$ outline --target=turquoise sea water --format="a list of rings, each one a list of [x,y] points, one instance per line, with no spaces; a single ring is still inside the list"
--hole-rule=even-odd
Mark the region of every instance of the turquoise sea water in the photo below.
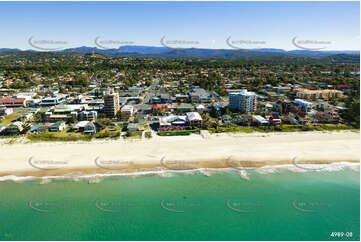
[[[18,183],[10,181],[0,182],[0,240],[360,240],[360,176],[359,171],[347,170],[328,172],[309,172],[299,173],[288,171],[266,174],[251,173],[248,180],[243,178],[236,172],[218,172],[208,176],[201,174],[177,174],[166,178],[157,175],[129,176],[106,178],[95,184],[90,184],[85,180],[78,181],[58,180],[45,184],[35,181]],[[332,237],[331,232],[343,232],[337,237]]]

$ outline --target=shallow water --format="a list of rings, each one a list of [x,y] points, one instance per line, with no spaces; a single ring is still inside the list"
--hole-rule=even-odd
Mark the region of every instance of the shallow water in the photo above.
[[[358,169],[344,169],[336,171],[321,171],[297,172],[286,170],[278,170],[263,175],[259,170],[247,171],[246,175],[237,171],[180,173],[174,174],[110,177],[104,178],[98,183],[89,184],[88,180],[73,181],[69,180],[54,180],[43,185],[38,181],[28,181],[19,183],[11,181],[0,182],[0,216],[2,220],[0,231],[0,240],[360,240],[360,174]],[[338,237],[332,237],[331,232],[344,232]]]

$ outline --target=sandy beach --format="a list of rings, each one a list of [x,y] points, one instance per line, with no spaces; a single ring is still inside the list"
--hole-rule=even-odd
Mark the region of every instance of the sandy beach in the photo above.
[[[344,131],[342,132],[312,132],[229,134],[208,134],[172,137],[162,137],[156,136],[150,139],[132,140],[107,140],[87,142],[52,142],[21,144],[23,143],[7,144],[2,140],[0,146],[0,176],[14,175],[19,176],[39,176],[99,174],[167,169],[172,170],[185,170],[199,168],[254,167],[261,167],[267,165],[296,164],[321,164],[337,162],[360,162],[360,134],[356,132]]]

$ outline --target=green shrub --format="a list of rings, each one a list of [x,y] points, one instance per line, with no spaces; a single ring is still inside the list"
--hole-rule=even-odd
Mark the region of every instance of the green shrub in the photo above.
[[[150,131],[146,131],[145,134],[145,138],[152,138],[152,133]]]
[[[186,130],[184,131],[164,131],[158,132],[158,135],[163,136],[173,136],[186,135],[190,135],[191,133],[191,131],[186,131]]]
[[[27,137],[27,138],[32,141],[89,141],[93,138],[91,137],[93,136],[80,133],[75,133],[57,132],[45,132],[43,133],[28,134]]]

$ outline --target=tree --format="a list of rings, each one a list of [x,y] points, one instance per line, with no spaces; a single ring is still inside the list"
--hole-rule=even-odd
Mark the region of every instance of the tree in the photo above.
[[[29,121],[25,121],[22,125],[22,133],[25,134],[31,129],[31,123]]]

